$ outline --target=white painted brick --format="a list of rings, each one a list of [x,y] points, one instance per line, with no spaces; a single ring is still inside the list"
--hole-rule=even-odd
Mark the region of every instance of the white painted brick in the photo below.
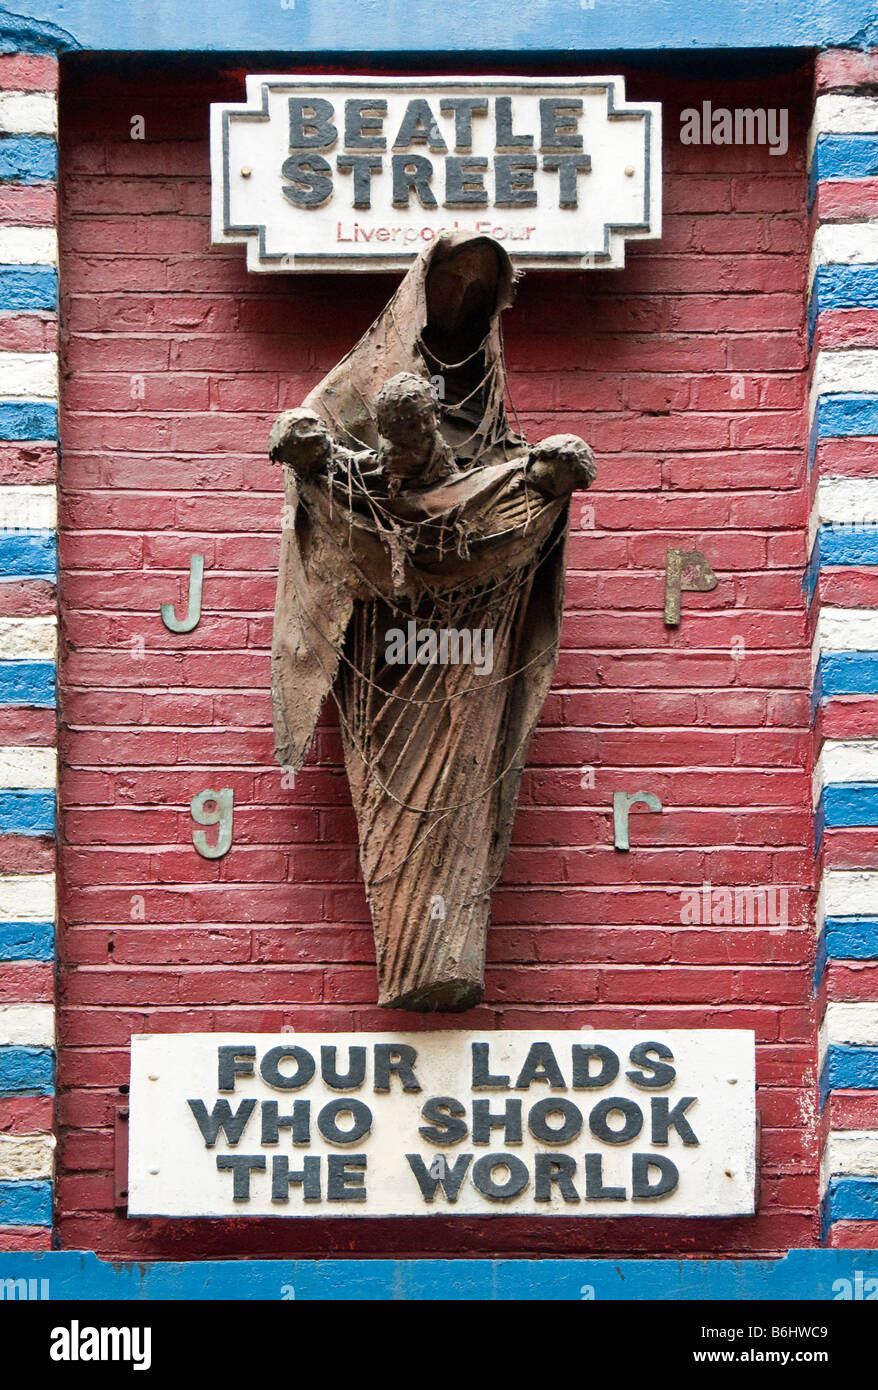
[[[55,920],[55,873],[20,875],[0,875],[0,921],[42,921]]]
[[[57,777],[57,755],[55,749],[38,747],[0,747],[0,788],[13,789],[47,789],[56,787]]]
[[[826,916],[861,915],[871,916],[878,915],[878,871],[864,870],[827,870],[823,877],[823,907]]]
[[[36,1047],[54,1047],[55,1013],[53,1006],[46,1003],[0,1005],[0,1045],[12,1045]]]
[[[878,1044],[878,1003],[868,1002],[851,1003],[832,1001],[827,1004],[818,1034],[818,1067],[822,1067],[828,1047],[834,1044]]]
[[[828,93],[819,95],[816,99],[809,138],[809,157],[813,150],[817,137],[822,134],[850,134],[878,132],[878,98],[867,95]]]
[[[878,1044],[878,1002],[853,1002],[829,1001],[825,1010],[819,1033],[821,1060],[830,1044],[856,1044],[865,1045]]]
[[[833,1176],[878,1176],[878,1131],[831,1131],[828,1137],[821,1166],[822,1187]]]
[[[878,220],[840,223],[823,223],[818,226],[813,237],[809,262],[808,279],[809,293],[819,266],[831,264],[878,264]]]
[[[20,134],[57,135],[57,101],[53,93],[6,91],[0,93],[0,134]]]
[[[58,375],[57,354],[53,352],[46,353],[16,352],[0,352],[0,398],[7,400],[20,399],[58,400]]]
[[[821,652],[878,651],[878,609],[823,607],[819,613],[815,637],[815,647]]]
[[[818,802],[822,788],[829,783],[862,782],[878,782],[878,740],[839,740],[829,739],[824,742],[812,776],[812,789],[814,804]]]
[[[51,1179],[53,1171],[54,1136],[50,1134],[18,1135],[0,1134],[0,1181],[34,1181]]]
[[[51,227],[15,226],[0,226],[0,263],[6,264],[39,265],[57,265],[57,232]]]
[[[813,417],[818,398],[827,394],[862,393],[878,393],[878,349],[858,349],[821,350],[818,354],[813,374],[809,398],[809,415]]]
[[[0,486],[0,529],[35,530],[53,530],[57,528],[57,494],[54,485]]]
[[[0,618],[0,652],[5,660],[54,660],[56,653],[57,623],[55,616],[42,616],[23,618]]]
[[[819,480],[815,501],[816,518],[819,524],[848,524],[854,526],[864,526],[878,523],[878,478],[854,478],[824,477]]]

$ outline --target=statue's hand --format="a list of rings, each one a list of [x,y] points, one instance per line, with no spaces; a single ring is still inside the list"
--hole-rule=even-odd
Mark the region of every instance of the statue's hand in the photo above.
[[[591,448],[580,437],[570,434],[558,434],[542,440],[530,450],[526,471],[526,479],[546,496],[558,498],[577,490],[583,490],[589,487],[596,477],[596,468]]]
[[[332,439],[324,420],[311,410],[301,408],[283,412],[274,423],[269,438],[269,456],[272,461],[288,465],[302,478],[307,478],[319,472],[329,460],[332,454]]]

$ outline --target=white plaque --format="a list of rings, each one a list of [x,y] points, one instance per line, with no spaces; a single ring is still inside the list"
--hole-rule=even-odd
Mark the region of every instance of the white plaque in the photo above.
[[[246,78],[247,102],[213,104],[211,111],[212,233],[214,242],[246,241],[250,271],[401,270],[443,231],[466,230],[495,237],[521,266],[553,269],[622,267],[626,239],[650,239],[661,235],[661,112],[659,103],[627,103],[622,77],[587,78],[291,76],[252,75]]]
[[[755,1212],[755,1034],[738,1030],[471,1032],[441,1030],[407,1034],[170,1034],[133,1037],[131,1057],[129,1211],[132,1216],[409,1216],[413,1215],[738,1216]]]

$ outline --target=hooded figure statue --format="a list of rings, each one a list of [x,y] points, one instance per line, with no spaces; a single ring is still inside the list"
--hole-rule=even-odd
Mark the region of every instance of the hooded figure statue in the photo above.
[[[491,891],[503,871],[526,753],[556,666],[563,599],[569,496],[595,478],[591,450],[574,435],[556,435],[532,448],[508,426],[500,315],[512,300],[514,275],[507,253],[492,239],[457,233],[440,237],[418,257],[385,310],[358,343],[296,410],[283,413],[271,431],[270,456],[285,465],[286,501],[273,639],[272,682],[276,758],[295,771],[306,757],[324,698],[331,690],[338,707],[346,769],[359,828],[360,858],[374,928],[380,1004],[410,1010],[464,1010],[481,1001]]]

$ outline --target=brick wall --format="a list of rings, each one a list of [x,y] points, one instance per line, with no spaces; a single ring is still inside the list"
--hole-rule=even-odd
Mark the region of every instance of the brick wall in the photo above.
[[[819,54],[815,67],[815,114],[810,138],[813,236],[809,268],[811,521],[808,590],[810,595],[816,752],[813,792],[818,843],[817,963],[822,1144],[821,1179],[824,1234],[828,1244],[853,1250],[878,1247],[878,853],[878,481],[878,240],[872,215],[878,205],[876,52],[835,51]]]
[[[56,771],[56,490],[58,419],[57,296],[57,107],[58,63],[53,53],[5,52],[0,57],[0,1250],[48,1250],[52,1240],[55,1015],[54,1010]]]
[[[268,657],[281,509],[280,477],[264,458],[268,429],[278,409],[294,406],[367,326],[394,287],[387,277],[248,276],[241,248],[209,248],[208,101],[241,99],[243,74],[132,67],[123,74],[77,66],[62,87],[62,721],[61,1001],[59,1227],[62,1244],[121,1256],[349,1252],[771,1252],[817,1242],[808,644],[803,583],[807,513],[803,295],[806,281],[805,132],[810,113],[808,74],[752,85],[630,75],[628,95],[666,102],[664,238],[631,250],[624,272],[527,277],[505,325],[513,398],[530,438],[571,429],[590,440],[600,463],[597,488],[574,501],[563,655],[530,757],[505,878],[495,895],[485,1004],[469,1016],[429,1020],[430,1027],[744,1027],[756,1030],[762,1126],[761,1214],[745,1221],[517,1220],[174,1222],[126,1220],[113,1212],[112,1119],[127,1079],[127,1042],[132,1031],[378,1029],[396,1021],[376,1009],[371,929],[356,866],[356,833],[331,710],[306,768],[287,791],[271,758]],[[789,106],[791,153],[775,159],[762,147],[682,147],[678,111],[705,98],[721,106]],[[789,926],[691,924],[681,918],[681,888],[704,883],[789,889]],[[686,596],[680,629],[663,626],[664,557],[668,546],[702,549],[721,580],[714,593]],[[203,788],[235,788],[235,847],[212,863],[194,853],[189,799]],[[161,602],[185,603],[191,553],[206,556],[203,620],[190,636],[173,636],[160,621]],[[654,791],[665,813],[632,813],[630,855],[612,848],[613,791]],[[145,116],[146,140],[130,139],[132,115]]]

